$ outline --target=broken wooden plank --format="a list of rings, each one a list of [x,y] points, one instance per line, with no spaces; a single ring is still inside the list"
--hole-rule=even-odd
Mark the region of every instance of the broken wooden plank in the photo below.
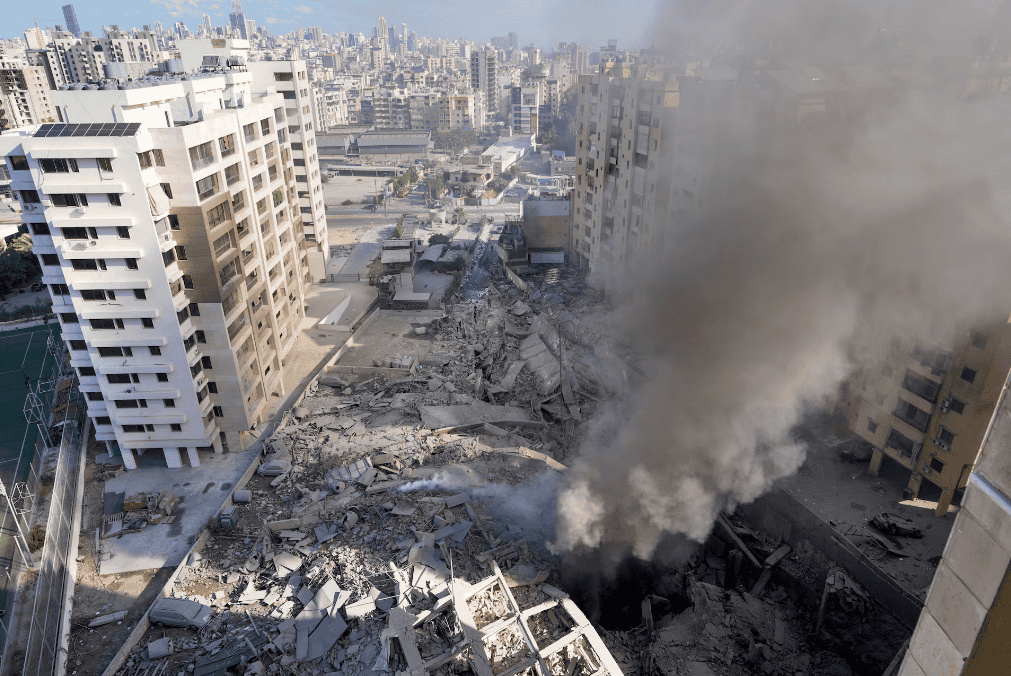
[[[759,577],[751,591],[751,594],[755,596],[760,596],[760,595],[770,580],[771,579],[772,571],[771,567],[765,567]]]
[[[765,561],[765,565],[770,567],[774,566],[792,551],[791,546],[784,544],[769,556]]]
[[[735,544],[753,564],[755,568],[760,570],[764,568],[763,565],[740,538],[730,524],[723,515],[718,515],[717,521],[725,530],[728,533]]]

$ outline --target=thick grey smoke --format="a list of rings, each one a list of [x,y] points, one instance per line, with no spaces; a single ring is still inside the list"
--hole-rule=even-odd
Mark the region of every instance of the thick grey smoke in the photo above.
[[[850,373],[883,358],[893,338],[951,341],[970,327],[1007,320],[1011,287],[1011,239],[1007,216],[1011,192],[1009,106],[1002,97],[968,103],[936,90],[904,92],[900,81],[882,104],[789,136],[789,142],[765,144],[741,131],[753,121],[735,116],[712,120],[726,138],[743,139],[731,163],[721,166],[714,192],[725,196],[692,223],[653,223],[670,245],[659,261],[654,247],[619,286],[618,324],[645,358],[650,380],[600,419],[572,466],[557,501],[557,552],[618,545],[642,558],[650,556],[666,532],[702,541],[720,510],[753,500],[802,464],[806,452],[789,434],[808,405],[827,402]]]

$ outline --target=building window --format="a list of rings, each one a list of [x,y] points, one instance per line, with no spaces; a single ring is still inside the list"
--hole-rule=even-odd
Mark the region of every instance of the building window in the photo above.
[[[966,366],[964,366],[959,377],[969,383],[973,383],[977,375],[977,371]]]
[[[53,206],[60,207],[73,207],[88,206],[87,196],[82,193],[58,193],[49,195],[53,203]]]
[[[94,367],[80,367],[78,370],[80,376],[84,377],[95,376],[96,374]]]
[[[140,300],[146,300],[146,291],[143,289],[133,289],[135,299]]]
[[[115,292],[111,290],[106,291],[104,290],[86,290],[81,290],[82,299],[86,301],[94,301],[115,300]]]
[[[192,168],[195,170],[208,165],[214,162],[213,142],[206,142],[189,149],[189,154],[191,161]]]
[[[19,191],[22,202],[30,204],[37,204],[41,202],[40,196],[37,191],[33,190],[21,190]]]
[[[950,402],[950,410],[955,413],[959,414],[963,414],[966,403],[962,401],[954,398],[952,398]]]
[[[98,168],[100,171],[113,172],[111,159],[107,158],[98,158],[97,161]]]
[[[217,174],[216,173],[199,180],[195,184],[199,199],[203,200],[212,196],[217,192],[218,184]]]
[[[154,329],[154,324],[153,319],[149,318],[142,318],[142,327],[149,329]]]
[[[189,303],[189,311],[191,316],[200,316],[200,312],[199,309],[198,304],[194,303]]]
[[[98,347],[99,357],[110,357],[133,356],[131,347]]]
[[[987,341],[986,336],[977,332],[972,334],[971,341],[972,346],[981,350],[985,348]]]
[[[954,433],[946,428],[942,427],[938,434],[938,439],[945,444],[950,446],[953,442],[955,437]]]
[[[163,401],[163,405],[167,408],[175,408],[175,400],[173,399],[164,399]]]
[[[927,413],[912,404],[901,399],[898,399],[893,415],[897,418],[903,421],[918,431],[923,432],[927,430],[931,416]]]
[[[78,323],[79,319],[75,313],[61,313],[60,316],[61,321],[65,323]]]
[[[94,419],[95,420],[95,424],[100,425],[111,425],[111,418],[108,416],[99,416]]]
[[[206,339],[204,331],[198,329],[195,333],[197,343],[206,343]],[[191,306],[191,312],[193,307]]]
[[[157,373],[156,375],[158,383],[159,382],[168,382],[169,378],[167,373]]]
[[[175,246],[176,259],[180,261],[184,261],[188,260],[187,257],[185,247],[181,245]]]
[[[212,362],[210,356],[202,356],[201,360],[204,369],[212,369]]]
[[[59,260],[57,254],[41,254],[40,258],[43,265],[52,266],[59,266]]]
[[[207,383],[207,387],[209,392],[213,394],[217,394],[218,392],[216,384],[217,383],[212,381]]]
[[[117,226],[117,234],[120,239],[130,239],[131,237],[130,230],[130,226]]]
[[[60,232],[64,239],[72,240],[97,239],[97,229],[93,227],[66,227],[64,228],[60,228]]]
[[[91,328],[97,330],[109,330],[124,329],[124,323],[122,319],[118,318],[103,318],[101,319],[93,319],[89,320]]]
[[[208,210],[207,215],[207,219],[209,227],[213,227],[225,221],[230,216],[229,205],[229,201],[224,201]]]
[[[900,457],[907,458],[911,458],[914,450],[917,445],[912,439],[910,439],[900,432],[892,428],[886,440],[885,447],[897,449]]]
[[[40,169],[45,173],[66,173],[79,171],[77,161],[74,159],[48,158],[44,158],[39,161]]]
[[[88,392],[87,397],[89,401],[102,401],[104,400],[103,396],[101,392]]]
[[[30,170],[26,156],[20,155],[10,155],[9,158],[11,169],[16,171],[21,170],[21,171]]]
[[[42,222],[38,223],[34,222],[29,224],[32,230],[33,234],[38,235],[50,235],[51,233],[47,223]]]
[[[192,277],[189,275],[183,274],[182,278],[184,289],[193,290],[194,288]]]
[[[181,326],[189,317],[188,307],[184,307],[183,309],[177,312],[177,316],[178,322]]]
[[[182,428],[181,424],[175,423],[170,423],[171,431],[176,432],[181,432]]]
[[[213,410],[213,413],[214,417],[223,417],[223,411],[221,406],[214,406],[212,410]]]
[[[124,259],[126,264],[127,269],[132,270],[137,270],[138,266],[137,259],[133,258]]]
[[[937,382],[927,378],[910,370],[907,370],[901,386],[908,391],[932,403],[936,403],[941,385]]]
[[[933,472],[939,473],[943,473],[944,468],[945,464],[936,457],[932,457],[929,464],[930,468]]]
[[[107,379],[110,384],[127,384],[131,383],[131,374],[108,374]]]
[[[124,433],[141,433],[145,432],[145,426],[142,424],[123,424],[122,427]]]
[[[69,340],[70,349],[83,351],[87,350],[87,346],[85,340]]]
[[[169,214],[167,218],[168,218],[170,230],[177,231],[181,230],[179,220],[177,215]]]
[[[230,134],[219,139],[219,148],[222,159],[235,153],[235,138],[234,134]]]
[[[173,199],[173,194],[171,186],[169,183],[161,183],[160,186],[165,194],[169,199]]]
[[[110,205],[115,206],[122,206],[120,194],[116,193],[108,193],[107,195]]]
[[[151,356],[159,356],[162,354],[161,347],[159,346],[149,346],[148,350],[149,349]]]
[[[878,427],[878,423],[868,418],[867,425],[867,430],[872,434],[876,433]]]

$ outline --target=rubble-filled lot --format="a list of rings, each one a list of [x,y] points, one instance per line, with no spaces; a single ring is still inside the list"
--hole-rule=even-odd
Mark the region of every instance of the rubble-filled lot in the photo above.
[[[607,582],[598,606],[580,603],[589,593],[564,585],[566,562],[549,553],[550,498],[588,422],[602,404],[642,377],[633,355],[609,341],[598,323],[599,305],[576,272],[566,269],[541,271],[529,277],[531,291],[525,294],[497,278],[474,301],[452,305],[441,318],[424,315],[375,324],[383,339],[361,346],[349,359],[367,368],[384,352],[389,359],[416,356],[402,374],[352,375],[338,370],[323,375],[265,443],[266,457],[234,528],[219,526],[176,584],[171,595],[211,606],[215,617],[203,630],[151,627],[119,673],[123,674],[274,674],[548,676],[716,674],[880,674],[905,637],[902,628],[840,569],[820,569],[809,551],[796,551],[735,518],[722,521],[708,541],[676,564],[652,567],[634,590]]]

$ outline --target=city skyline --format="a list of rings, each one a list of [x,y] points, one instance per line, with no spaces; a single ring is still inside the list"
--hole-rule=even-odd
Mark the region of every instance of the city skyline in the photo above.
[[[458,0],[437,0],[423,5],[412,0],[395,0],[378,8],[371,6],[355,9],[331,0],[301,0],[288,7],[275,0],[247,1],[243,3],[244,14],[276,36],[302,28],[319,25],[325,33],[362,33],[368,35],[380,16],[385,16],[392,26],[406,23],[411,31],[430,38],[463,39],[485,44],[495,36],[518,32],[520,44],[547,48],[559,42],[579,42],[591,49],[607,44],[607,40],[618,39],[627,48],[646,46],[641,18],[653,13],[654,3],[650,0],[638,0],[631,6],[611,0],[596,2],[578,0],[544,3],[539,0],[523,0],[489,11],[477,11]],[[178,20],[195,32],[206,13],[214,25],[227,25],[232,4],[226,0],[200,4],[194,0],[154,0],[145,4],[73,2],[82,31],[100,34],[103,25],[118,24],[121,29],[139,28],[159,22],[169,28]],[[17,27],[3,37],[14,38],[38,23],[39,28],[60,24],[66,29],[66,22],[59,18],[63,7],[56,2],[50,10],[21,0],[10,7],[12,24]]]

